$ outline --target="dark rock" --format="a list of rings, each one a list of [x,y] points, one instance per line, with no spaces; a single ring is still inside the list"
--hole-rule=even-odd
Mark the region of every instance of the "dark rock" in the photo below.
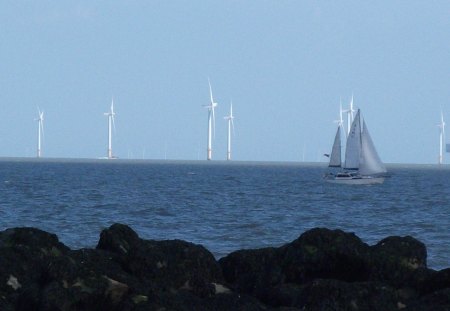
[[[226,311],[232,310],[235,311],[263,311],[268,310],[268,307],[264,305],[259,301],[255,298],[247,295],[240,295],[233,293],[226,294],[219,294],[215,296],[210,297],[206,300],[204,304],[206,308],[205,310]]]
[[[402,286],[405,282],[411,278],[418,269],[426,268],[427,264],[426,260],[427,256],[427,253],[425,245],[419,241],[409,236],[403,237],[392,236],[384,239],[371,248],[370,265],[370,279],[376,281],[384,281],[394,286]]]
[[[333,230],[318,228],[307,231],[294,241],[279,248],[270,248],[255,250],[237,251],[219,260],[224,276],[230,287],[239,293],[243,293],[255,296],[266,304],[276,307],[281,306],[305,307],[305,293],[314,289],[311,294],[322,287],[312,287],[306,284],[315,284],[316,280],[323,279],[335,280],[332,289],[339,293],[357,296],[352,290],[359,291],[361,298],[358,305],[367,306],[368,301],[362,293],[383,288],[395,289],[396,292],[379,290],[381,297],[387,293],[398,301],[390,303],[389,308],[394,308],[397,302],[401,306],[419,297],[420,288],[428,281],[432,282],[431,271],[426,268],[426,250],[424,244],[411,237],[390,237],[383,240],[371,247],[361,241],[356,235],[338,230]],[[441,281],[437,284],[445,284],[445,275]],[[323,281],[317,284],[324,285]],[[320,294],[313,296],[319,298]],[[365,288],[360,288],[364,284]],[[370,306],[365,309],[370,310]]]
[[[145,301],[137,304],[135,308],[126,310],[142,311],[155,310],[192,311],[190,310],[201,311],[208,311],[212,310],[217,311],[265,311],[270,309],[252,296],[244,295],[240,295],[233,293],[219,294],[202,299],[188,291],[184,290],[180,290],[175,293],[164,292],[157,295],[146,297]]]
[[[293,307],[303,308],[306,302],[306,298],[304,294],[307,285],[301,285],[293,283],[284,283],[286,284],[281,284],[274,287],[270,290],[265,298],[266,303],[272,306],[276,306]]]
[[[7,247],[12,247],[16,248],[21,246],[24,247],[28,247],[31,249],[37,249],[42,251],[43,255],[49,255],[58,256],[66,252],[70,249],[59,241],[56,235],[34,228],[12,228],[4,231],[0,233],[0,248]]]
[[[434,292],[422,297],[416,301],[407,306],[404,311],[448,311],[450,310],[450,288],[445,288],[445,289]]]
[[[134,279],[121,269],[120,264],[116,261],[113,253],[101,250],[82,249],[75,251],[70,251],[64,258],[60,258],[49,263],[47,267],[47,273],[48,282],[43,288],[44,293],[41,305],[41,310],[61,310],[65,309],[76,310],[83,306],[83,308],[93,310],[120,310],[120,304],[125,297],[129,290],[130,284],[136,285],[138,283]]]
[[[103,249],[115,252],[122,256],[122,268],[138,279],[145,291],[176,291],[180,289],[188,290],[200,297],[207,297],[215,294],[215,288],[213,283],[224,283],[220,267],[212,254],[202,246],[180,240],[158,241],[140,239],[129,227],[115,224],[108,229],[103,230],[97,249]]]
[[[295,307],[302,310],[357,310],[378,311],[398,310],[398,306],[402,306],[404,302],[397,290],[382,283],[370,282],[346,282],[328,279],[316,279],[314,281],[301,285],[291,283],[283,284],[273,289],[268,298],[270,305]]]
[[[281,247],[278,252],[279,260],[286,278],[286,282],[297,283],[299,284],[313,280],[317,278],[326,278],[347,281],[365,281],[368,277],[367,257],[369,250],[369,246],[361,241],[354,233],[347,233],[341,230],[331,230],[322,228],[318,228],[307,231],[296,240]]]
[[[277,259],[277,252],[275,248],[263,248],[265,249],[247,250],[242,250],[234,252],[227,256],[219,260],[219,264],[221,265],[224,277],[227,283],[231,285],[233,289],[240,293],[252,295],[260,299],[264,299],[270,291],[272,287],[277,285],[283,282],[283,275]]]
[[[449,268],[438,271],[429,272],[420,279],[420,285],[418,286],[421,294],[428,294],[432,292],[450,288],[450,268]]]
[[[370,282],[356,282],[350,283],[334,280],[315,280],[300,293],[303,298],[303,303],[302,310],[308,311],[329,310],[348,310],[371,311],[397,311],[404,305],[399,299],[395,289],[380,283]]]
[[[138,248],[132,249],[128,257],[127,266],[127,270],[144,284],[150,285],[155,290],[161,290],[166,291],[182,289],[191,290],[199,296],[204,297],[214,294],[212,283],[222,283],[222,276],[220,268],[218,264],[211,253],[201,246],[178,240],[172,241],[143,241]]]
[[[369,275],[367,260],[369,252],[369,246],[362,242],[356,235],[339,230],[313,229],[302,234],[298,239],[279,248],[269,248],[254,250],[237,251],[219,260],[225,279],[233,289],[240,293],[252,295],[264,302],[274,306],[280,306],[274,302],[273,291],[280,285],[286,283],[303,284],[318,278],[327,278],[348,281],[365,281]]]
[[[97,249],[101,249],[124,255],[127,255],[129,251],[137,246],[141,242],[136,232],[133,231],[129,226],[121,224],[113,224],[110,228],[103,230],[100,235],[100,239],[97,246]]]
[[[101,232],[100,239],[96,249],[71,250],[58,241],[57,236],[34,228],[15,228],[0,232],[0,311],[52,311],[105,310],[120,311],[169,310],[218,310],[275,310],[279,311],[338,310],[372,310],[376,311],[405,310],[413,311],[432,310],[450,310],[450,269],[435,271],[427,268],[425,245],[411,237],[389,237],[372,246],[363,243],[355,234],[321,228],[307,231],[294,241],[281,247],[235,251],[217,262],[209,251],[202,246],[179,240],[158,241],[141,239],[129,226],[115,224]]]
[[[0,233],[0,293],[2,309],[7,310],[10,306],[14,306],[14,310],[36,310],[39,304],[41,287],[46,281],[45,268],[47,263],[66,254],[70,250],[64,244],[60,243],[56,235],[48,233],[38,229],[32,228],[15,228],[8,229]]]

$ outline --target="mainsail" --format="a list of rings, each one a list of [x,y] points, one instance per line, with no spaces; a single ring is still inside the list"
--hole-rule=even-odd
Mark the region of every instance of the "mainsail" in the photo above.
[[[341,126],[339,126],[337,130],[332,150],[330,157],[329,167],[341,167],[341,136],[340,132]]]
[[[363,128],[361,136],[361,151],[360,158],[359,173],[362,175],[371,175],[383,173],[386,173],[386,169],[384,165],[379,157],[372,140],[367,127],[363,120]]]
[[[346,169],[355,170],[359,169],[359,165],[361,149],[361,134],[360,113],[359,109],[353,121],[347,140],[345,156],[345,161],[344,168]]]

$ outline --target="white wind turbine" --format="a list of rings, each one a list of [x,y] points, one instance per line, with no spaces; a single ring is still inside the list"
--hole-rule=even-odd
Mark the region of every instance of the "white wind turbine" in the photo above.
[[[342,103],[340,100],[340,118],[338,118],[340,119],[333,121],[339,125],[337,126],[342,128],[343,126],[343,112],[345,112],[342,108]]]
[[[37,121],[38,121],[38,131],[37,150],[37,156],[39,159],[42,155],[42,151],[41,147],[42,137],[44,134],[44,129],[43,124],[44,118],[44,114],[43,110],[42,113],[38,107],[38,118],[34,120]]]
[[[357,110],[353,108],[353,93],[350,101],[350,105],[349,109],[345,110],[342,111],[346,113],[347,113],[347,118],[348,124],[347,131],[347,135],[349,134],[352,122],[353,122],[354,114]]]
[[[207,144],[207,160],[211,160],[212,158],[212,127],[214,127],[214,136],[215,134],[215,116],[214,112],[215,106],[216,108],[218,104],[214,102],[213,97],[211,85],[209,79],[208,79],[210,94],[210,104],[208,105],[204,105],[204,107],[208,109],[208,123]]]
[[[228,134],[227,139],[228,137],[227,144],[227,160],[231,160],[231,126],[233,129],[233,134],[234,132],[234,122],[233,120],[234,118],[232,110],[232,103],[231,101],[230,108],[230,115],[223,118],[228,121]]]
[[[112,100],[110,110],[110,111],[103,114],[106,116],[108,116],[108,143],[107,158],[110,159],[114,158],[113,154],[112,153],[112,128],[113,126],[115,131],[115,123],[114,118],[115,114],[114,109],[113,98]]]
[[[443,147],[445,140],[445,123],[443,117],[443,113],[441,109],[441,120],[440,124],[436,125],[439,127],[440,131],[440,148],[439,155],[438,164],[442,164],[443,162]]]

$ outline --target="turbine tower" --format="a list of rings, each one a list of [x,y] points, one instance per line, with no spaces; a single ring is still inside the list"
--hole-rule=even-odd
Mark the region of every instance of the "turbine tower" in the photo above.
[[[347,137],[350,131],[351,125],[353,121],[354,116],[353,113],[356,112],[356,109],[353,108],[353,93],[350,101],[350,105],[349,109],[342,111],[347,113],[347,119],[348,123],[347,132]]]
[[[113,98],[112,100],[110,110],[109,112],[104,113],[104,115],[108,117],[108,141],[107,158],[109,159],[113,159],[114,157],[112,153],[112,128],[113,126],[115,131],[115,123],[114,118],[115,114],[114,109]]]
[[[233,122],[234,117],[232,111],[232,103],[231,101],[230,108],[230,115],[223,118],[228,121],[228,134],[227,139],[228,137],[227,144],[227,160],[231,160],[231,126],[233,129],[233,134],[234,132],[234,120]]]
[[[38,121],[38,131],[37,150],[37,158],[39,158],[42,156],[42,152],[41,145],[42,137],[44,133],[43,123],[44,119],[44,112],[41,112],[38,107],[38,118],[34,120]]]
[[[210,95],[210,104],[208,105],[204,105],[204,107],[208,109],[208,122],[207,143],[207,160],[211,160],[212,158],[212,129],[214,126],[214,136],[215,134],[215,116],[214,112],[215,106],[216,108],[218,104],[214,102],[213,97],[211,85],[209,79],[208,79]]]
[[[445,123],[443,117],[443,113],[441,109],[441,120],[440,124],[436,125],[439,127],[440,131],[440,148],[439,155],[438,164],[443,164],[443,147],[445,140]]]
[[[338,118],[340,119],[333,121],[338,124],[338,127],[343,127],[343,122],[344,124],[343,117],[343,112],[345,112],[342,108],[342,103],[340,100],[340,118]]]

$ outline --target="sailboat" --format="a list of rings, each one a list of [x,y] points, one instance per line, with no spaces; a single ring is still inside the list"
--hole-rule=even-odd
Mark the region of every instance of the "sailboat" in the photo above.
[[[341,126],[338,127],[335,138],[330,157],[329,167],[342,168],[338,173],[329,173],[324,176],[325,180],[332,183],[353,184],[379,184],[384,182],[384,178],[383,174],[387,172],[385,167],[378,155],[370,135],[364,119],[361,124],[361,114],[359,108],[353,121],[347,139],[344,164],[342,167],[341,154]]]

